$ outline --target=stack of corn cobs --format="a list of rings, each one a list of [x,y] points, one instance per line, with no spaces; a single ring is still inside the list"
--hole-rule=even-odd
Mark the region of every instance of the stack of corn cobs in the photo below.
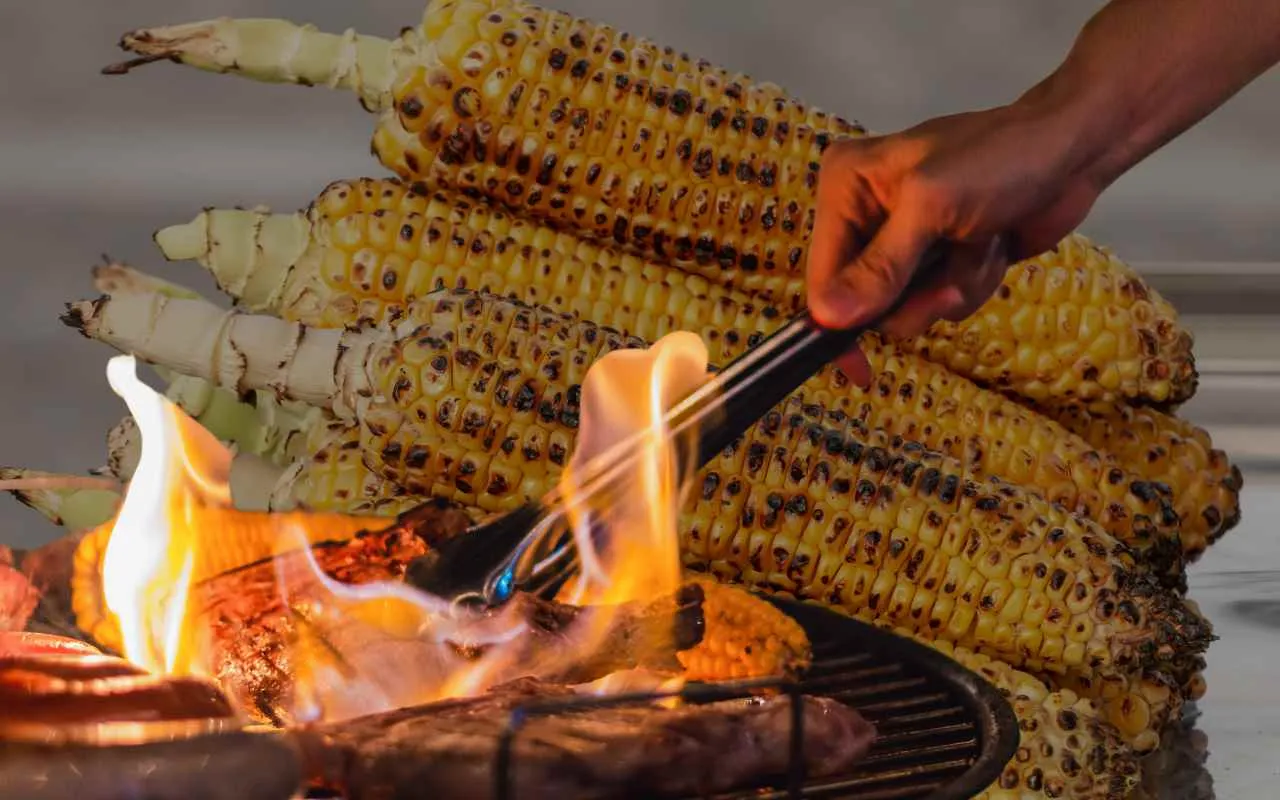
[[[551,489],[575,444],[580,382],[594,360],[614,348],[641,347],[674,329],[700,333],[721,365],[751,347],[800,307],[820,154],[834,138],[866,135],[861,128],[753,80],[612,28],[512,0],[436,0],[418,25],[392,41],[271,20],[222,20],[133,32],[123,42],[144,61],[166,59],[261,80],[349,88],[378,119],[372,152],[395,176],[332,182],[299,214],[210,209],[155,236],[167,259],[199,261],[237,303],[231,313],[176,285],[117,265],[96,271],[101,298],[72,304],[64,320],[86,334],[162,367],[173,397],[239,453],[238,504],[390,516],[430,496],[451,498],[486,516]],[[863,392],[831,368],[814,378],[700,473],[682,516],[682,552],[686,567],[763,590],[808,599],[933,645],[986,677],[1011,699],[1021,724],[1021,749],[985,797],[1125,797],[1185,701],[1199,696],[1210,627],[1186,594],[1184,568],[1239,520],[1240,471],[1176,410],[1197,388],[1191,337],[1168,302],[1108,250],[1074,234],[1050,252],[1012,267],[997,294],[975,315],[905,342],[865,336],[875,383]],[[31,492],[26,498],[70,526],[109,517],[110,497]],[[126,480],[136,460],[137,432],[127,420],[111,433],[110,469]]]

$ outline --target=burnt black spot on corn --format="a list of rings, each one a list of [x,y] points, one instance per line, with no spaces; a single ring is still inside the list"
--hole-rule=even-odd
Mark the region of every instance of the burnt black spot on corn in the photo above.
[[[1239,495],[1243,481],[1241,472],[1222,450],[1215,448],[1208,432],[1185,419],[1151,408],[1136,407],[1123,403],[1091,404],[1057,402],[1037,405],[1037,410],[1054,419],[1094,447],[1112,454],[1127,470],[1146,479],[1158,491],[1169,491],[1175,512],[1181,517],[1182,545],[1189,561],[1198,558],[1208,546],[1236,525],[1240,518]]]
[[[1117,674],[1172,662],[1176,654],[1198,653],[1208,644],[1208,624],[1148,573],[1133,551],[1088,519],[1004,480],[979,477],[950,457],[924,451],[917,459],[859,439],[864,434],[857,418],[831,413],[804,391],[790,399],[701,472],[701,491],[692,493],[683,528],[700,531],[697,541],[685,540],[686,563],[712,574],[832,604],[847,613],[938,634],[1039,671],[1077,670]],[[546,403],[558,408],[576,395],[589,364],[612,348],[645,346],[644,341],[543,308],[529,308],[495,297],[452,292],[419,309],[408,309],[397,335],[371,349],[369,377],[381,399],[360,411],[367,424],[361,427],[366,454],[397,452],[387,446],[401,442],[404,452],[417,445],[431,452],[424,464],[378,463],[380,475],[402,484],[426,485],[452,499],[495,512],[540,495],[557,481],[561,468],[551,453],[573,451],[576,416],[541,414]],[[391,399],[390,389],[406,365],[428,365],[443,355],[450,369],[421,371],[416,395]],[[457,351],[482,351],[475,343],[485,332],[492,335],[497,356],[481,356],[480,364],[459,364]],[[474,372],[484,369],[486,357],[502,360],[503,377],[477,392]],[[461,422],[475,408],[498,429],[472,429]],[[487,494],[486,487],[499,483],[516,488],[507,497]],[[460,490],[457,472],[464,461],[475,465]],[[546,359],[563,358],[564,368],[548,373]],[[504,395],[495,384],[519,385],[519,389]],[[905,566],[909,558],[920,564],[909,578]],[[499,443],[514,439],[514,452],[509,453]],[[802,425],[777,423],[800,417]]]
[[[862,136],[861,127],[793,100],[778,88],[679,54],[661,55],[663,48],[643,38],[626,36],[609,26],[572,18],[522,2],[495,4],[492,14],[462,13],[463,5],[434,2],[423,25],[426,35],[408,40],[417,50],[404,59],[417,67],[402,70],[392,91],[396,112],[378,127],[373,146],[386,165],[405,177],[429,176],[459,186],[485,190],[485,176],[523,182],[492,155],[447,153],[431,132],[466,130],[483,120],[518,141],[520,149],[538,159],[553,153],[561,164],[600,164],[653,199],[645,220],[654,236],[629,245],[655,256],[653,240],[676,241],[690,229],[709,245],[677,257],[677,263],[714,281],[759,291],[787,303],[799,298],[800,272],[788,268],[763,274],[743,272],[745,262],[798,244],[803,258],[815,197],[808,167],[835,136]],[[536,203],[520,202],[521,210],[561,224],[576,225],[580,218],[603,218],[600,229],[611,230],[629,209],[614,203],[603,185],[591,185],[574,176],[557,181],[570,190],[558,206],[551,201],[560,192],[547,192]],[[582,134],[563,121],[550,123],[537,100],[540,94],[565,98],[592,118]],[[790,207],[784,222],[802,242],[782,242],[759,222],[742,225],[744,209]],[[459,114],[452,99],[462,88],[474,90],[480,102]],[[569,31],[609,45],[589,50],[573,49]],[[696,196],[720,197],[705,214],[696,211]],[[438,89],[433,75],[443,74],[454,88],[451,96]],[[710,254],[733,253],[732,263],[723,265]],[[517,102],[508,101],[514,87],[527,87]],[[699,152],[695,160],[672,157],[673,152]],[[415,115],[402,113],[406,105],[422,107]],[[488,54],[480,63],[467,57],[476,52]]]
[[[992,388],[1012,391],[1034,402],[1071,400],[1084,403],[1130,401],[1138,405],[1180,403],[1192,397],[1197,385],[1192,335],[1179,321],[1176,310],[1132,269],[1107,249],[1075,233],[1061,241],[1056,249],[1010,268],[999,291],[976,314],[959,323],[939,322],[923,335],[903,343],[906,347]]]
[[[318,325],[346,325],[358,319],[379,320],[404,310],[413,298],[439,288],[465,287],[543,304],[651,341],[677,328],[701,333],[717,363],[726,363],[780,325],[787,315],[776,307],[686,274],[512,215],[478,200],[422,185],[412,190],[395,180],[336,182],[319,197],[308,215],[309,234],[304,256],[279,271],[286,286],[272,291],[262,307],[292,319]],[[957,458],[978,473],[1003,477],[1098,520],[1107,530],[1143,551],[1172,585],[1180,584],[1180,550],[1195,551],[1196,533],[1210,520],[1230,521],[1239,511],[1232,492],[1232,470],[1226,466],[1218,496],[1202,508],[1190,507],[1205,491],[1185,492],[1203,472],[1172,472],[1169,497],[1155,488],[1151,473],[1169,463],[1167,457],[1138,471],[1138,462],[1122,460],[1009,398],[975,384],[924,357],[869,335],[863,342],[877,380],[868,393],[850,385],[838,371],[829,369],[810,383],[811,396],[829,410],[840,411],[861,425],[864,439],[875,438],[886,449],[898,449],[914,442]],[[253,252],[251,247],[236,246],[207,256],[216,274],[244,275],[249,268],[230,254]],[[207,223],[219,242],[233,243],[232,222],[218,223],[212,215]],[[353,266],[357,259],[382,280],[356,280]],[[279,243],[263,241],[260,252],[279,252]],[[1179,528],[1188,529],[1192,544],[1179,543]],[[265,288],[273,282],[255,277],[248,285]],[[409,224],[416,238],[406,240],[401,232]],[[1175,448],[1175,453],[1193,452],[1193,443]],[[388,274],[395,276],[394,290],[385,289]]]
[[[913,638],[936,649],[985,679],[1010,702],[1018,720],[1019,744],[1016,754],[1005,767],[998,779],[979,796],[993,800],[1030,800],[1034,798],[1095,798],[1099,800],[1122,800],[1129,797],[1139,782],[1140,767],[1131,738],[1126,737],[1113,722],[1117,716],[1132,728],[1140,714],[1112,715],[1105,699],[1082,692],[1076,686],[1050,685],[1041,679],[981,653],[944,641],[918,637],[900,628],[894,632]]]

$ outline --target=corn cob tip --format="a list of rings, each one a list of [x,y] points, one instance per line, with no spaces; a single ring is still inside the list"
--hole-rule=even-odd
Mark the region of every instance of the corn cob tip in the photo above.
[[[126,293],[142,293],[155,292],[173,297],[200,298],[197,292],[180,285],[149,274],[121,262],[111,261],[106,263],[95,265],[91,270],[94,288],[106,295]]]
[[[208,254],[210,247],[206,212],[202,212],[199,216],[186,223],[169,226],[156,231],[153,235],[153,240],[167,261],[197,260]]]
[[[312,241],[311,223],[306,213],[273,213],[267,208],[243,209],[207,209],[188,222],[163,228],[153,234],[153,240],[167,261],[194,260],[212,274],[221,290],[251,311],[273,310],[285,291],[291,271],[303,257]]]
[[[368,329],[350,330],[310,328],[266,315],[247,314],[237,309],[225,309],[200,298],[170,297],[161,292],[138,292],[68,303],[60,321],[89,338],[102,342],[141,361],[170,367],[177,373],[200,378],[240,396],[259,389],[277,397],[331,410],[343,418],[351,417],[369,383],[365,368],[370,349],[378,342],[379,331]]]
[[[230,488],[233,505],[240,510],[264,510],[268,508],[271,489],[280,478],[285,468],[255,453],[235,449],[230,476]],[[111,474],[121,482],[128,481],[136,469],[141,453],[141,432],[133,418],[127,415],[110,430],[107,437],[108,449],[108,468]],[[225,444],[226,431],[209,430]],[[208,429],[212,427],[197,418]]]
[[[120,481],[129,481],[138,463],[141,452],[141,435],[136,422],[132,416],[125,416],[108,431],[106,439],[107,447],[107,468],[110,474]]]
[[[98,310],[110,299],[105,294],[93,300],[64,303],[64,313],[59,316],[59,320],[65,325],[72,328],[87,338],[93,338],[93,333],[97,328],[96,322],[98,315]]]
[[[233,57],[230,52],[234,47],[227,39],[227,27],[231,20],[227,18],[175,25],[136,29],[123,34],[117,44],[121,49],[135,54],[139,57],[103,67],[103,74],[125,74],[137,67],[163,60],[170,60],[203,69],[224,70],[233,67]]]
[[[395,74],[391,40],[361,35],[350,29],[339,35],[322,33],[314,27],[277,19],[234,19],[225,17],[197,22],[137,29],[123,34],[118,46],[138,57],[104,67],[103,74],[122,75],[141,65],[167,60],[215,73],[231,73],[262,82],[289,83],[307,86],[322,85],[357,92],[367,110],[380,110],[390,103],[390,87]]]
[[[1194,603],[1160,585],[1156,576],[1144,573],[1124,573],[1120,582],[1121,592],[1133,598],[1146,599],[1147,624],[1141,628],[1145,640],[1138,648],[1148,657],[1144,660],[1167,664],[1192,660],[1207,651],[1210,644],[1218,638],[1213,632],[1211,623],[1199,613]],[[1116,604],[1115,613],[1122,616],[1136,616],[1137,612],[1132,603],[1126,601]]]

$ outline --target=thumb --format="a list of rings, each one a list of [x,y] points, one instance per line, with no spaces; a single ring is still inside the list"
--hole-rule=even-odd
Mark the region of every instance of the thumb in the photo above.
[[[866,247],[852,259],[810,289],[810,309],[816,321],[824,327],[845,328],[870,321],[889,310],[909,284],[921,259],[935,238],[932,232],[907,213],[890,214]]]

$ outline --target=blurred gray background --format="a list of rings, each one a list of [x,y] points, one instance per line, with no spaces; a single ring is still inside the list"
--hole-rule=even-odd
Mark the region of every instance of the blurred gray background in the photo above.
[[[166,0],[3,2],[0,11],[0,286],[4,392],[0,393],[0,464],[80,472],[104,461],[103,434],[125,411],[107,386],[103,369],[111,350],[81,339],[56,320],[63,301],[89,296],[88,269],[103,252],[207,291],[212,288],[197,265],[162,263],[149,240],[155,228],[189,219],[204,206],[267,204],[279,210],[301,207],[330,179],[382,173],[366,152],[373,122],[350,96],[320,89],[268,86],[159,63],[125,77],[101,77],[99,68],[122,57],[114,47],[120,33],[135,27],[229,15],[287,17],[336,31],[348,27],[388,36],[419,19],[423,0]],[[1188,411],[1248,466],[1251,494],[1273,491],[1268,466],[1280,453],[1280,428],[1274,416],[1280,320],[1280,75],[1272,71],[1204,123],[1127,176],[1103,199],[1083,228],[1140,267],[1178,302],[1198,337],[1204,385]],[[1038,0],[560,0],[556,7],[601,19],[763,78],[882,132],[909,125],[931,116],[1007,102],[1056,65],[1099,2]],[[14,502],[0,502],[0,542],[29,543],[50,535],[53,529]],[[1248,509],[1245,524],[1267,524]]]

